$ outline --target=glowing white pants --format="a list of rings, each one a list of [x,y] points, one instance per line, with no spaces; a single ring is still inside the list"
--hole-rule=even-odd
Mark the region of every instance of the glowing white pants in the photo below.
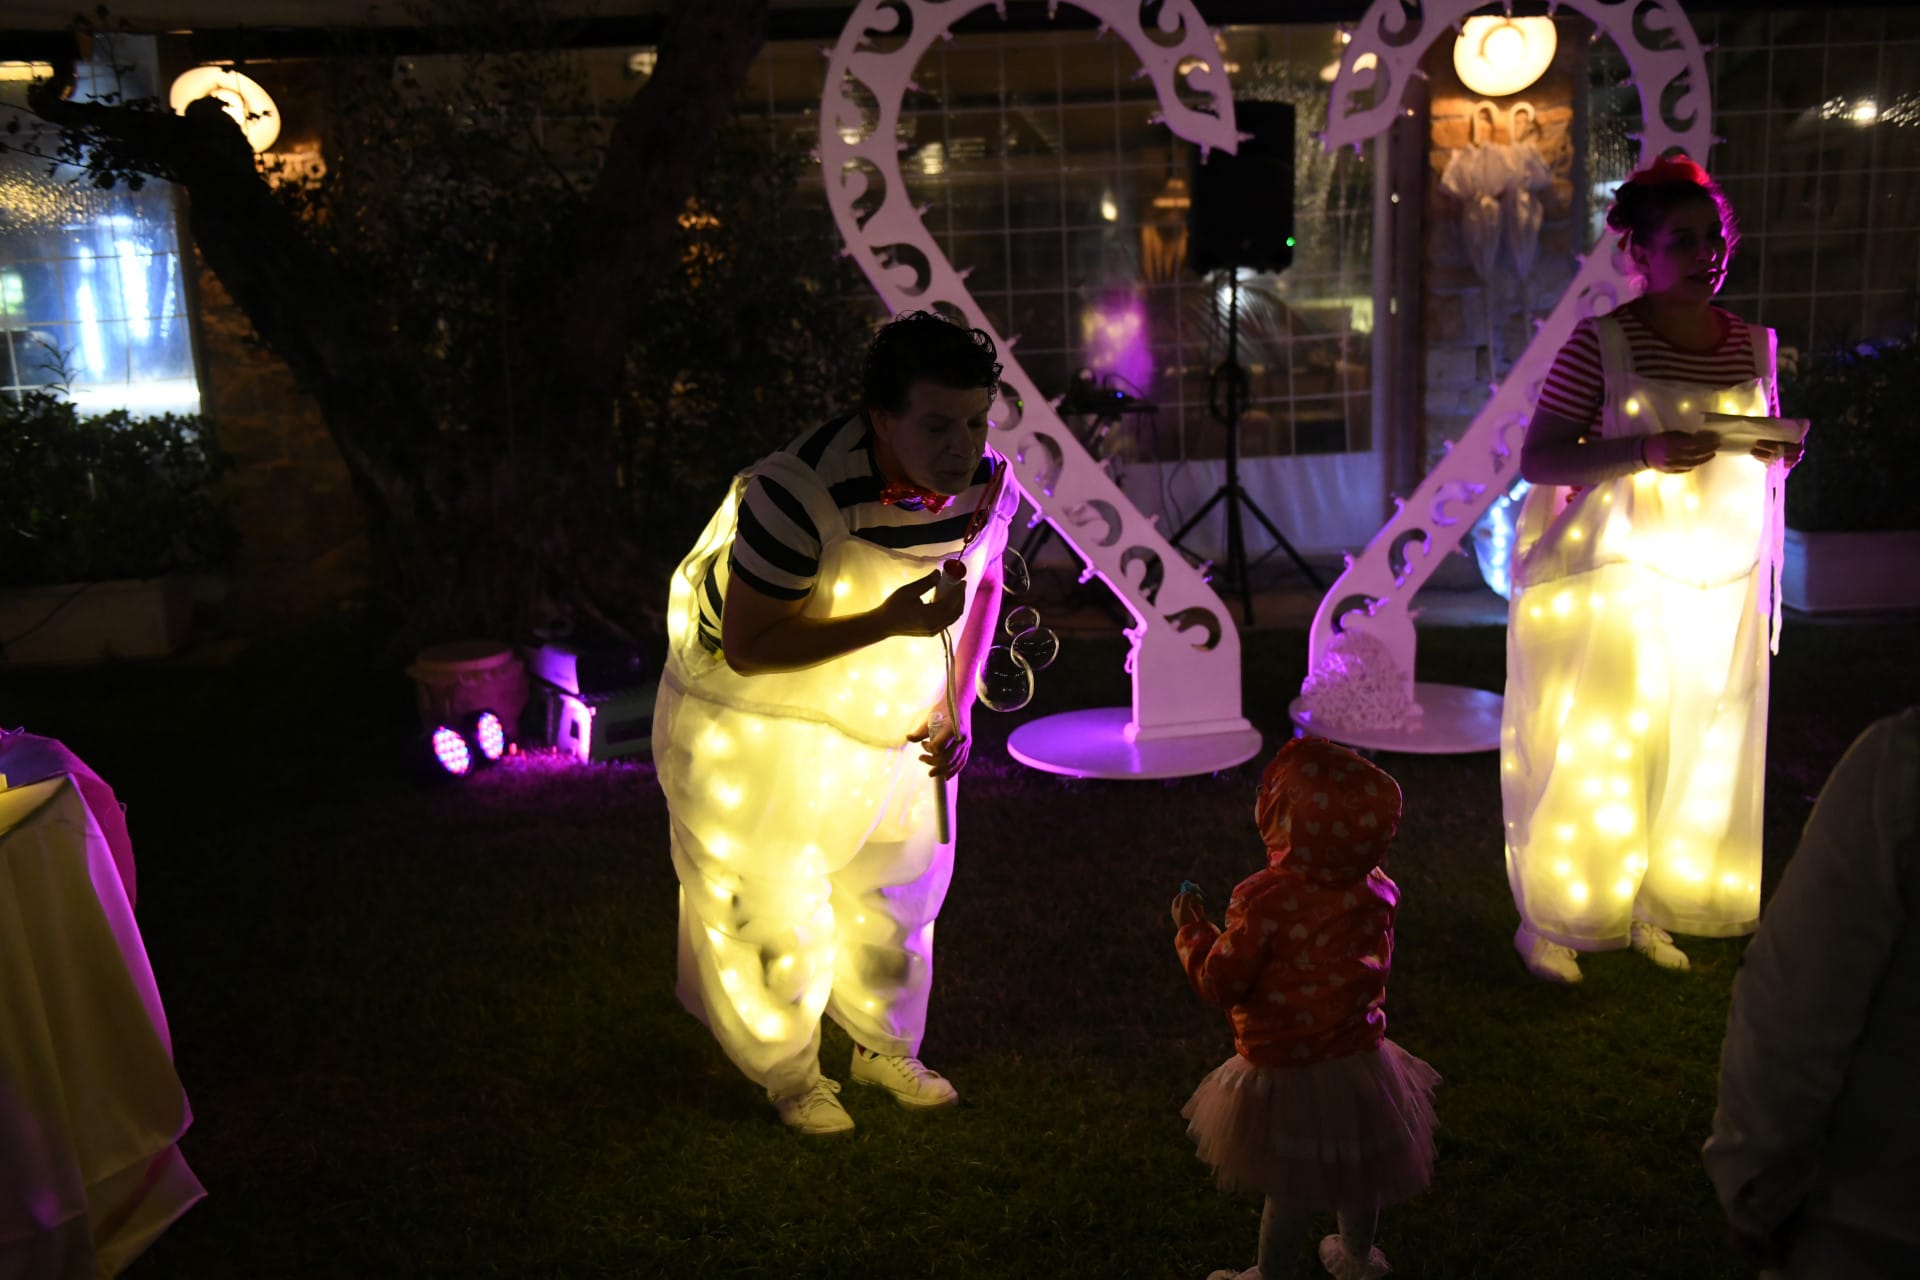
[[[917,1054],[923,1039],[931,980],[934,925],[952,876],[953,844],[936,840],[934,787],[915,743],[886,749],[860,743],[817,721],[744,711],[680,692],[663,683],[656,711],[656,761],[672,814],[671,850],[681,889],[677,994],[745,1075],[777,1095],[804,1090],[818,1077],[819,1017],[824,1011],[859,1043],[880,1053]]]
[[[1768,689],[1766,618],[1757,606],[1763,569],[1718,587],[1702,588],[1670,581],[1632,565],[1618,564],[1514,593],[1510,614],[1502,773],[1509,880],[1521,918],[1544,937],[1585,952],[1626,946],[1635,917],[1686,935],[1717,937],[1751,933],[1758,920]]]

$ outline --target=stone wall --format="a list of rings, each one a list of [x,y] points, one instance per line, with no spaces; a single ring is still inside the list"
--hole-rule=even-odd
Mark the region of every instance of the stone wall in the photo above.
[[[1490,386],[1512,366],[1532,338],[1534,321],[1545,317],[1576,274],[1578,255],[1584,252],[1585,205],[1575,185],[1582,180],[1575,140],[1585,119],[1580,104],[1586,90],[1588,27],[1580,21],[1561,19],[1555,60],[1540,80],[1518,94],[1494,100],[1481,99],[1460,83],[1452,64],[1452,41],[1438,41],[1423,61],[1430,83],[1430,162],[1423,205],[1424,309],[1423,451],[1428,469],[1440,458],[1444,442],[1459,440],[1488,398]],[[1520,281],[1504,242],[1491,279],[1482,281],[1469,257],[1462,222],[1462,203],[1442,189],[1442,177],[1458,155],[1479,143],[1511,143],[1515,106],[1524,103],[1532,108],[1536,127],[1528,138],[1552,174],[1552,186],[1538,194],[1545,209],[1537,255],[1526,280]],[[1476,108],[1491,106],[1491,123],[1474,125]]]

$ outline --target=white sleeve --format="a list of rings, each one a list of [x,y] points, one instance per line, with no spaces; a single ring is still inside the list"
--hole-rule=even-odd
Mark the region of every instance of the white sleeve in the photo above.
[[[1877,722],[1856,740],[1828,779],[1736,979],[1721,1062],[1719,1099],[1712,1134],[1703,1152],[1709,1176],[1733,1227],[1749,1235],[1767,1238],[1793,1216],[1816,1178],[1834,1107],[1888,959],[1908,921],[1907,890],[1916,871],[1916,797],[1920,795],[1920,709]]]

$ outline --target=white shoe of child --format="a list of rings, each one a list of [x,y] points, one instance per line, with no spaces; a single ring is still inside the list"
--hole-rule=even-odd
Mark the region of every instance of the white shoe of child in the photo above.
[[[1529,972],[1541,980],[1562,985],[1580,984],[1583,976],[1577,962],[1577,953],[1571,948],[1542,937],[1523,922],[1514,934],[1514,945]]]
[[[1350,1252],[1344,1236],[1335,1234],[1324,1237],[1319,1246],[1319,1258],[1324,1268],[1338,1280],[1377,1280],[1389,1273],[1390,1267],[1382,1252],[1376,1247],[1370,1248],[1368,1255],[1364,1260]]]
[[[1673,944],[1672,934],[1645,921],[1635,920],[1631,924],[1630,939],[1632,949],[1650,958],[1655,964],[1664,969],[1683,972],[1690,970],[1690,962],[1687,956]]]

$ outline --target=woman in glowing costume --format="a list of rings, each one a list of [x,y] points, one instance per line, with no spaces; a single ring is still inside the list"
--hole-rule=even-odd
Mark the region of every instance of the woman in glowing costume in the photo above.
[[[1508,876],[1522,920],[1514,942],[1531,972],[1547,981],[1579,982],[1576,952],[1632,947],[1667,969],[1688,966],[1669,933],[1729,937],[1753,931],[1758,919],[1769,624],[1777,640],[1782,484],[1800,445],[1765,439],[1741,449],[1707,426],[1706,414],[1777,415],[1774,335],[1712,305],[1735,240],[1730,209],[1705,172],[1685,158],[1658,161],[1622,185],[1608,219],[1646,286],[1642,296],[1609,315],[1582,321],[1555,362],[1528,430],[1521,472],[1534,485],[1520,517],[1508,635],[1508,677],[1501,739]]]
[[[823,1010],[856,1041],[851,1078],[883,1088],[908,1107],[936,1107],[956,1101],[955,1089],[917,1059],[925,1028],[934,924],[952,874],[953,840],[940,827],[966,756],[975,673],[998,616],[1000,562],[1015,496],[1005,484],[1005,463],[984,447],[1000,368],[989,336],[926,313],[908,313],[882,329],[867,357],[862,409],[803,435],[742,474],[671,583],[669,659],[655,715],[654,755],[672,816],[671,849],[681,885],[679,995],[746,1076],[765,1087],[783,1122],[806,1134],[842,1133],[854,1126],[817,1064]],[[927,600],[949,559],[965,562],[965,577]]]

